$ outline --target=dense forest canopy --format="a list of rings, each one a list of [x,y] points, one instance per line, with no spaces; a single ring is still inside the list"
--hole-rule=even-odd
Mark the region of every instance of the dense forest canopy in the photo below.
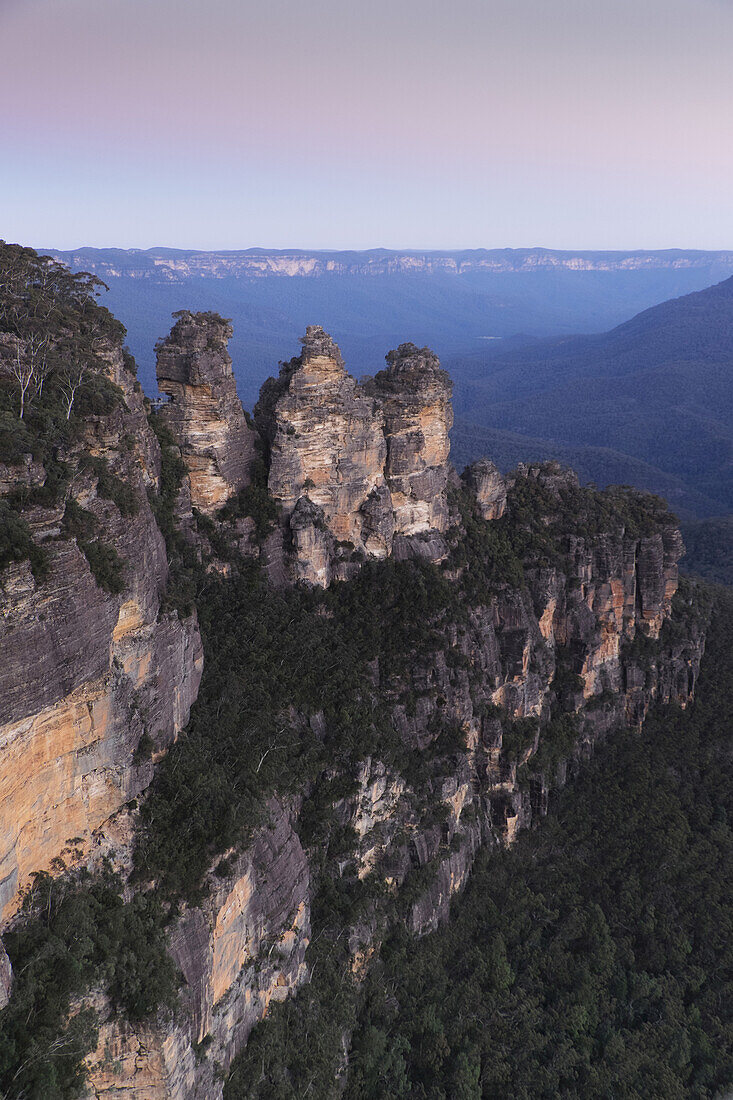
[[[688,711],[660,707],[639,731],[620,732],[598,751],[595,761],[558,796],[547,819],[508,850],[483,852],[464,895],[453,902],[451,921],[438,932],[417,942],[398,928],[387,941],[359,999],[350,998],[334,951],[319,955],[320,978],[256,1030],[228,1085],[227,1100],[285,1100],[305,1089],[313,1098],[333,1097],[333,1075],[342,1058],[342,1028],[353,1028],[345,1074],[348,1100],[395,1100],[406,1097],[428,1100],[528,1100],[559,1097],[667,1100],[718,1097],[733,1080],[733,945],[730,904],[733,887],[733,766],[729,744],[733,727],[733,596],[719,589],[697,699]]]

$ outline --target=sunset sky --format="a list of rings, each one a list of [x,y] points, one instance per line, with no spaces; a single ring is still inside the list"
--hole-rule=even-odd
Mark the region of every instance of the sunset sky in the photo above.
[[[0,157],[0,237],[64,249],[86,244],[130,247],[464,248],[544,245],[561,248],[733,248],[733,0],[120,0],[0,0]]]

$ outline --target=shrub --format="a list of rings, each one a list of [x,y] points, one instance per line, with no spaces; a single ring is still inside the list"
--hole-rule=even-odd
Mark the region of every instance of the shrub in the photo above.
[[[111,594],[120,594],[124,589],[124,564],[114,547],[106,544],[99,540],[93,541],[81,541],[79,544],[86,558],[97,585]]]

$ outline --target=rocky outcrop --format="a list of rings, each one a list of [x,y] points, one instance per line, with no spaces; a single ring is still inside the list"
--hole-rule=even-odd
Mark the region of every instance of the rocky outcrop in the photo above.
[[[0,1011],[8,1002],[12,987],[12,967],[4,947],[0,943]]]
[[[506,485],[505,480],[496,466],[490,460],[483,458],[472,463],[463,471],[462,478],[474,494],[480,514],[484,520],[492,520],[501,518],[506,509]]]
[[[108,376],[124,397],[110,415],[87,418],[83,437],[61,456],[72,476],[57,503],[29,508],[24,513],[35,541],[43,546],[48,562],[48,578],[38,583],[27,560],[0,571],[0,914],[10,917],[32,872],[83,860],[103,842],[104,831],[115,813],[149,784],[153,770],[150,753],[135,757],[136,748],[146,734],[153,755],[163,753],[187,720],[201,675],[202,651],[195,617],[182,621],[175,612],[162,612],[161,602],[168,574],[165,546],[148,502],[146,488],[156,488],[159,472],[159,449],[146,421],[142,397],[124,363],[121,349],[111,344],[104,353]],[[122,591],[114,594],[104,589],[91,570],[81,534],[73,535],[67,525],[69,501],[85,511],[86,522],[95,524],[101,543],[115,551],[122,571]],[[19,472],[21,482],[31,475],[42,485],[49,473],[26,463]],[[104,482],[111,479],[126,495],[116,504]]]
[[[230,851],[212,865],[197,905],[180,903],[170,921],[169,949],[182,976],[179,1010],[133,1026],[97,990],[85,999],[101,1017],[98,1046],[88,1059],[88,1096],[113,1100],[220,1100],[223,1075],[269,1008],[308,981],[305,953],[310,937],[311,868],[328,867],[363,891],[366,908],[337,937],[349,946],[351,975],[361,978],[387,924],[396,914],[414,934],[425,934],[447,917],[451,897],[464,886],[481,844],[509,842],[546,810],[548,795],[615,725],[641,722],[653,700],[686,704],[694,689],[704,639],[696,626],[669,627],[682,542],[671,518],[632,500],[626,513],[581,490],[574,475],[555,465],[523,466],[505,480],[488,460],[472,464],[461,482],[449,468],[450,383],[432,352],[405,343],[387,356],[387,368],[361,385],[346,372],[338,347],[319,326],[310,326],[301,353],[264,387],[255,418],[267,447],[269,492],[279,506],[279,526],[263,536],[262,559],[272,576],[321,587],[352,576],[367,559],[425,559],[439,568],[407,570],[412,581],[435,590],[438,607],[399,667],[389,646],[369,663],[359,699],[389,731],[387,756],[352,754],[349,775],[319,754],[290,806],[270,798],[267,820],[244,849]],[[119,869],[128,871],[134,812],[126,805],[149,786],[155,764],[185,723],[198,689],[202,657],[195,618],[182,619],[162,603],[168,570],[165,546],[148,501],[160,483],[160,450],[119,347],[106,352],[109,377],[124,397],[111,413],[87,419],[83,436],[59,458],[71,472],[61,497],[25,511],[34,541],[47,549],[49,576],[40,583],[26,560],[1,571],[0,674],[0,902],[11,918],[32,872],[80,863],[95,866],[114,848]],[[236,397],[226,345],[230,328],[220,318],[184,313],[158,350],[160,384],[172,399],[163,412],[187,467],[177,513],[212,515],[248,481],[254,440]],[[335,829],[335,856],[303,850],[297,829],[301,799],[331,790],[323,830]],[[91,518],[122,564],[122,590],[111,590],[93,570],[78,515]],[[15,468],[0,468],[0,492],[42,487],[50,472],[28,455]],[[326,738],[325,714],[297,713],[293,704],[281,719]],[[0,951],[0,1006],[13,976]],[[318,614],[334,613],[330,596],[312,603]]]
[[[334,276],[379,276],[414,273],[464,275],[480,272],[502,273],[531,272],[545,268],[578,271],[626,271],[672,269],[682,270],[709,269],[714,262],[720,278],[733,271],[733,252],[668,251],[600,252],[574,252],[539,248],[513,249],[404,252],[384,250],[348,251],[264,250],[259,248],[240,251],[128,250],[85,249],[78,251],[54,252],[53,256],[77,270],[93,271],[103,279],[126,278],[169,284],[192,278],[326,278]]]
[[[396,536],[407,538],[445,532],[448,516],[447,495],[449,431],[453,423],[451,396],[452,385],[449,376],[440,368],[437,356],[427,348],[419,349],[413,344],[403,344],[386,356],[388,367],[376,376],[373,386],[384,411],[387,452],[385,475],[392,499]]]
[[[254,416],[270,450],[269,491],[280,508],[293,553],[291,577],[325,587],[334,579],[351,576],[362,559],[382,559],[392,554],[440,560],[446,552],[441,536],[447,525],[448,433],[451,425],[450,382],[433,352],[406,344],[387,356],[388,368],[363,386],[347,373],[338,347],[320,326],[308,326],[301,356],[283,365],[279,378],[265,382]]]
[[[386,453],[382,413],[377,401],[365,394],[357,382],[346,372],[338,347],[319,326],[308,326],[301,357],[283,366],[279,379],[265,384],[256,412],[256,422],[266,435],[270,452],[269,490],[294,534],[295,576],[315,584],[329,584],[336,567],[336,544],[364,549],[362,508],[373,492],[384,486],[384,464]]]
[[[310,888],[308,864],[286,808],[274,801],[269,804],[269,823],[262,828],[247,851],[219,864],[211,874],[210,891],[202,907],[184,910],[170,936],[171,953],[183,976],[181,1007],[175,1018],[163,1015],[155,1022],[136,1027],[117,1017],[99,994],[92,1000],[103,1018],[96,1051],[88,1057],[90,1096],[102,1100],[216,1100],[222,1095],[222,1076],[272,1002],[282,1001],[307,979],[305,952],[310,936]]]
[[[186,505],[208,515],[214,514],[230,497],[248,484],[254,452],[255,433],[248,425],[238,397],[227,345],[232,333],[231,325],[216,314],[182,311],[168,337],[156,346],[158,386],[171,400],[160,412],[173,434],[187,468]]]

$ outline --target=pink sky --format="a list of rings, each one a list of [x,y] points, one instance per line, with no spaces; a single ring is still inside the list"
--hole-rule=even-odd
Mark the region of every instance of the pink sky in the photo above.
[[[2,237],[48,246],[98,245],[208,247],[488,247],[542,245],[557,247],[733,247],[733,122],[733,2],[714,0],[288,0],[0,0],[0,97]]]

